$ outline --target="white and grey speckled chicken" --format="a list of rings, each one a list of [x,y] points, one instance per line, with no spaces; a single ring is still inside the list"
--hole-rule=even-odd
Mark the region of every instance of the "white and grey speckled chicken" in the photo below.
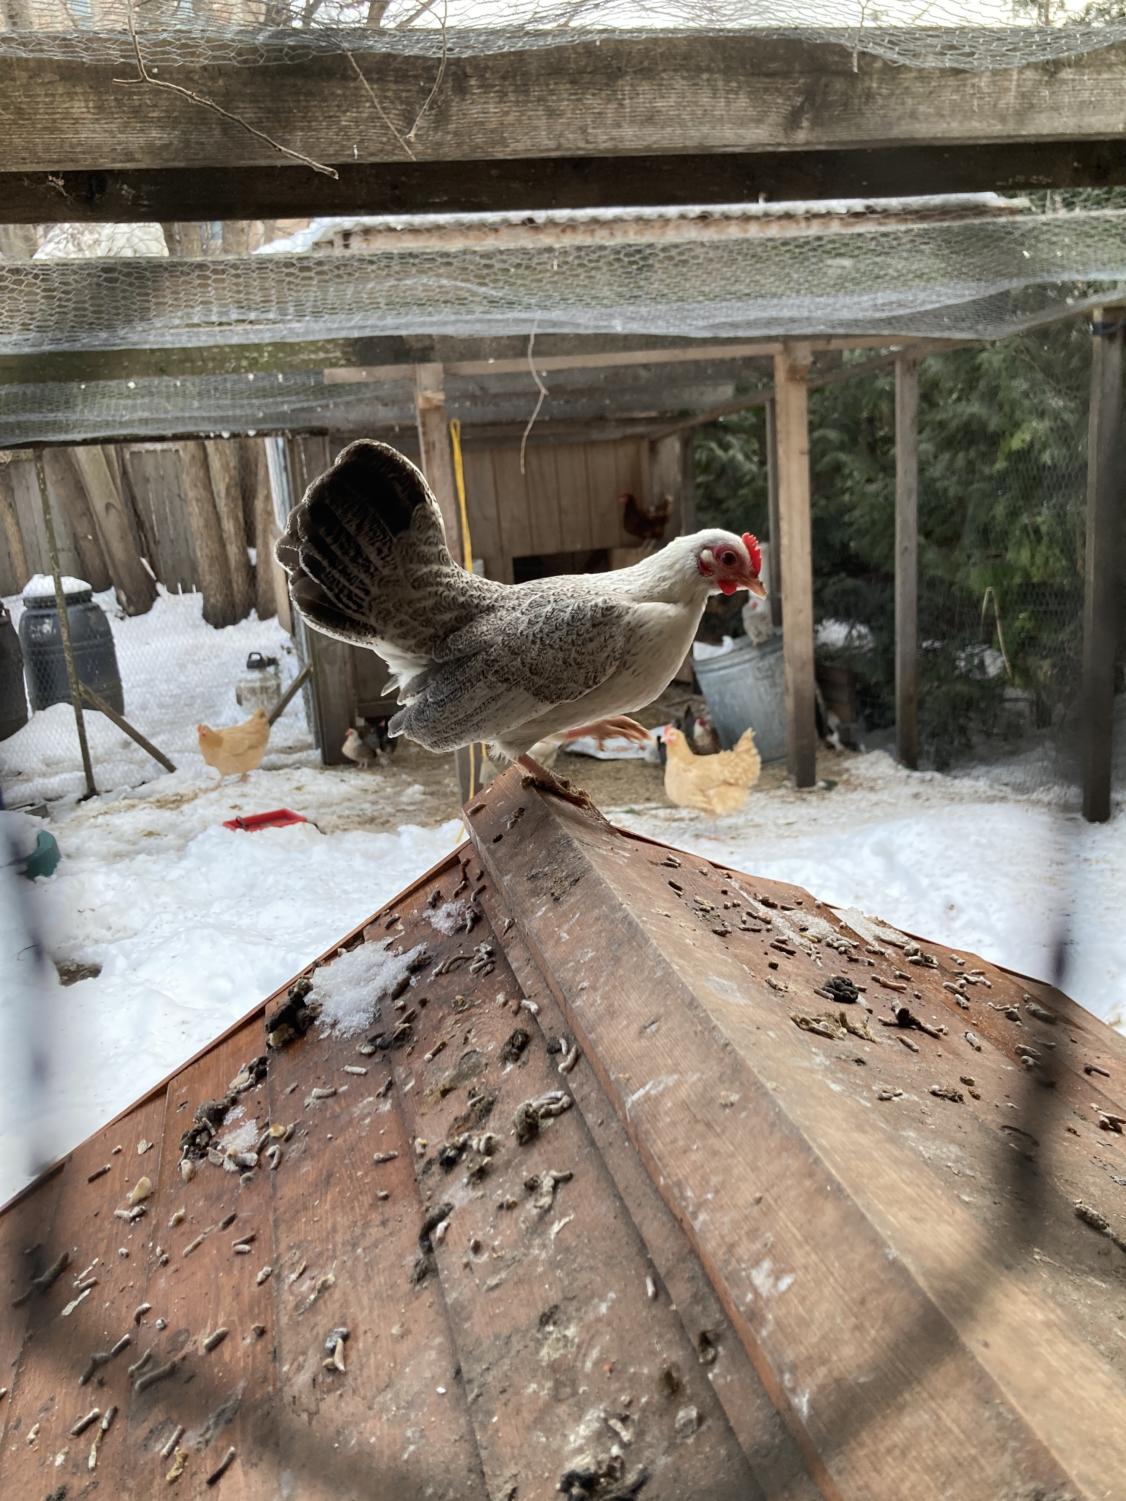
[[[502,759],[520,761],[554,791],[565,790],[526,754],[538,741],[553,735],[620,734],[648,738],[646,731],[624,716],[652,702],[671,680],[689,649],[709,594],[745,588],[764,595],[756,539],[714,529],[679,538],[631,567],[608,573],[554,577],[511,586],[477,576],[456,564],[447,549],[439,508],[420,471],[388,445],[363,439],[348,446],[294,508],[276,554],[289,575],[293,601],[310,625],[332,636],[373,649],[390,665],[402,707],[390,722],[390,734],[407,736],[433,751],[448,751],[482,740]]]

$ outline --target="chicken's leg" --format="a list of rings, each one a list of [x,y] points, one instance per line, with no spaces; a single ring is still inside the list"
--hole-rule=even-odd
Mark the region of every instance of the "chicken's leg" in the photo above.
[[[536,787],[593,814],[603,822],[607,822],[588,793],[556,775],[536,761],[528,754],[517,757],[517,763],[524,770],[523,785]]]

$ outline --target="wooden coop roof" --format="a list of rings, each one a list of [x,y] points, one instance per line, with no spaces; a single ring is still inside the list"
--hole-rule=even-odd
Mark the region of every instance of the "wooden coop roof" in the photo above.
[[[6,1315],[0,1329],[0,1490],[12,1497],[458,1498],[622,1497],[989,1501],[1037,1495],[1112,1498],[1126,1471],[1121,1307],[1126,1273],[1122,1135],[1126,1041],[1054,990],[823,905],[808,894],[638,840],[528,789],[510,772],[468,809],[468,841],[344,942],[392,965],[367,1025],[351,1036],[324,1036],[293,990],[260,1007],[10,1205],[0,1218]]]

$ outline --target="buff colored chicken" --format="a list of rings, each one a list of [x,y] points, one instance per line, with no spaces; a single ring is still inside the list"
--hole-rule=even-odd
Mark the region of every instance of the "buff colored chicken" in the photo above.
[[[245,722],[227,728],[215,729],[203,724],[196,725],[200,752],[205,762],[218,771],[220,783],[227,775],[240,773],[243,780],[249,771],[257,769],[261,764],[269,738],[270,728],[265,711],[259,707]]]
[[[664,790],[672,803],[718,816],[729,815],[742,807],[751,788],[757,783],[761,770],[760,756],[755,746],[753,729],[746,730],[732,750],[709,755],[694,755],[681,731],[670,727],[663,732],[667,753]]]

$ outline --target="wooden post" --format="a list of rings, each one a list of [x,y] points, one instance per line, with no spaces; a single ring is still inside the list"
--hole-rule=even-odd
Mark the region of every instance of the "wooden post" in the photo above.
[[[787,722],[788,766],[793,783],[801,789],[816,784],[816,731],[809,447],[807,382],[811,356],[808,343],[794,342],[775,358],[775,399],[777,407],[778,482],[782,589],[786,605],[786,621],[783,638]]]
[[[169,772],[174,772],[176,768],[173,762],[111,705],[86,683],[80,683],[80,692],[92,708],[100,712],[143,749]]]
[[[781,629],[783,622],[783,604],[781,562],[782,554],[780,528],[778,489],[777,411],[775,399],[771,397],[764,406],[764,435],[768,496],[768,537],[769,545],[767,557],[769,600],[772,624],[776,630]]]
[[[73,650],[67,605],[62,583],[52,509],[43,463],[42,449],[36,449],[34,461],[40,500],[46,532],[47,544],[70,696],[73,708],[86,788],[86,797],[92,797],[97,793],[82,706],[82,693]]]
[[[105,452],[99,445],[73,447],[71,453],[85,489],[106,562],[111,574],[119,603],[128,615],[146,613],[156,598],[155,582],[141,559],[131,517],[125,505]]]
[[[917,641],[918,627],[918,422],[919,396],[917,359],[907,355],[896,358],[895,372],[896,509],[895,514],[895,636],[896,754],[901,764],[915,770],[919,760],[919,694]]]
[[[681,528],[686,535],[698,530],[696,469],[695,464],[695,430],[690,430],[685,434],[682,449],[681,502]]]
[[[464,551],[444,390],[443,368],[439,363],[416,366],[416,413],[422,470],[435,496],[442,514],[447,545],[455,562],[461,563]],[[463,804],[480,785],[479,774],[480,755],[474,755],[474,748],[468,747],[455,752],[460,793]]]
[[[1116,586],[1118,582],[1118,535],[1122,517],[1126,456],[1122,419],[1123,391],[1123,347],[1126,330],[1126,307],[1096,312],[1093,334],[1086,512],[1081,744],[1083,817],[1090,822],[1105,822],[1110,818],[1113,766],[1113,713]]]
[[[461,529],[449,433],[449,423],[444,391],[443,367],[439,364],[427,364],[416,367],[416,413],[421,459],[420,466],[438,502],[444,523],[447,545],[456,562],[461,562],[463,555]]]

